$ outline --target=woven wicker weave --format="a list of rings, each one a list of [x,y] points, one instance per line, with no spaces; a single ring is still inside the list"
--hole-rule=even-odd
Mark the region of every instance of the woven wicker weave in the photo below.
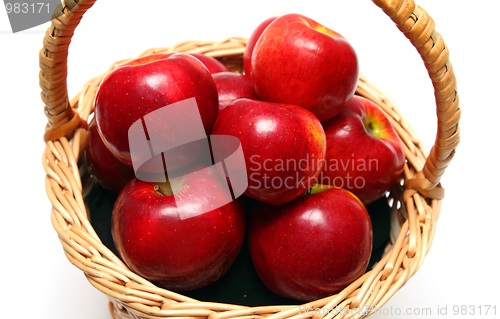
[[[68,0],[56,9],[55,18],[46,33],[40,55],[40,82],[48,123],[44,137],[46,145],[42,160],[46,175],[45,184],[48,197],[52,204],[51,219],[69,261],[81,270],[92,285],[110,298],[110,309],[114,318],[157,318],[170,317],[219,319],[224,318],[305,318],[309,315],[299,314],[299,306],[275,306],[253,307],[197,301],[182,295],[159,288],[129,270],[117,256],[104,246],[89,222],[83,198],[88,182],[81,177],[82,167],[77,166],[85,145],[87,119],[93,111],[93,101],[99,84],[104,75],[124,61],[116,62],[102,75],[91,79],[73,99],[69,100],[66,86],[68,47],[73,33],[83,14],[95,1],[80,0],[78,3]],[[378,104],[387,114],[405,145],[406,163],[401,184],[393,188],[388,199],[392,210],[392,240],[383,258],[370,270],[338,294],[308,303],[306,307],[331,309],[337,305],[344,309],[359,309],[368,305],[379,309],[410,279],[421,266],[433,240],[444,192],[440,180],[459,143],[459,124],[460,113],[455,77],[449,58],[449,52],[429,15],[410,0],[375,0],[376,4],[390,17],[420,53],[435,90],[438,122],[436,142],[428,155],[407,121],[387,96],[361,75],[357,92]],[[151,49],[141,55],[162,52],[199,52],[218,58],[232,70],[242,71],[242,54],[247,40],[243,38],[229,38],[222,41],[212,42],[187,41],[168,48]],[[309,314],[314,318],[343,318],[347,311],[335,315],[327,312]],[[352,311],[344,318],[365,316]]]

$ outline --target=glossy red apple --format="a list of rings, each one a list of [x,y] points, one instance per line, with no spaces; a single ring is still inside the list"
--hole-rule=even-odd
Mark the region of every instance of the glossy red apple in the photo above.
[[[86,142],[85,155],[86,160],[90,173],[99,185],[115,194],[118,194],[126,183],[135,176],[134,171],[126,166],[113,156],[104,144],[98,133],[94,117],[89,124]]]
[[[401,176],[405,161],[404,147],[397,133],[384,113],[377,105],[364,97],[354,96],[343,111],[333,118],[323,123],[327,140],[327,149],[326,162],[318,182],[348,189],[356,195],[365,205],[369,205],[384,195],[397,181]]]
[[[231,103],[235,100],[242,98],[254,99],[254,100],[258,99],[252,84],[250,77],[239,73],[233,72],[223,72],[212,75],[217,88],[219,101],[219,112],[220,112]]]
[[[112,216],[112,234],[115,245],[121,257],[131,270],[158,285],[167,289],[178,291],[192,290],[212,283],[227,271],[235,259],[243,242],[245,231],[245,210],[241,197],[233,201],[225,181],[214,168],[209,167],[170,181],[170,185],[163,183],[150,183],[133,179],[124,187],[115,204]]]
[[[260,23],[254,30],[251,35],[248,39],[245,49],[243,57],[243,67],[245,75],[251,76],[251,57],[256,43],[260,36],[267,26],[277,18],[277,15],[272,17],[268,18]]]
[[[238,99],[232,103],[221,112],[213,128],[212,135],[228,135],[237,137],[240,141],[244,156],[248,180],[248,186],[244,194],[261,201],[274,205],[286,203],[299,196],[315,183],[324,163],[324,156],[326,149],[324,132],[320,122],[310,111],[294,105],[280,104],[247,99]]]
[[[359,75],[358,59],[354,49],[344,37],[309,18],[298,14],[287,14],[278,18],[266,28],[255,45],[251,61],[252,68],[251,75],[258,96],[263,100],[273,102],[299,105],[311,111],[322,121],[329,119],[341,111],[355,92]]]
[[[332,188],[318,193],[302,196],[284,205],[274,207],[261,202],[256,204],[250,216],[248,232],[248,243],[252,261],[260,278],[269,289],[281,296],[302,301],[313,301],[334,294],[344,288],[362,275],[367,268],[372,248],[372,230],[370,218],[363,204],[348,190]]]
[[[168,145],[173,147],[186,144],[192,141],[201,139],[210,133],[218,113],[218,95],[212,76],[204,65],[191,55],[177,53],[165,58],[162,54],[143,57],[119,67],[110,72],[103,80],[96,95],[95,106],[95,113],[98,129],[104,143],[114,156],[130,168],[134,168],[133,155],[142,159],[151,157],[150,161],[134,169],[150,173],[157,173],[164,170],[163,165],[158,165],[158,160],[162,158],[160,153],[164,151],[160,146]],[[167,170],[174,170],[195,161],[199,154],[199,148],[186,147],[171,153],[168,158]],[[130,144],[147,153],[150,152],[148,139],[152,145],[153,154],[131,154]]]

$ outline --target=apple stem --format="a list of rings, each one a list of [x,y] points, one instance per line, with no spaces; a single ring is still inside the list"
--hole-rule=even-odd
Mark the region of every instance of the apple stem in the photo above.
[[[369,121],[365,122],[365,127],[367,131],[371,136],[375,136],[376,132],[375,134],[375,127],[372,121],[371,120],[367,120]]]
[[[154,186],[154,190],[161,194],[162,196],[166,196],[172,194],[172,190],[170,182],[167,180],[165,184],[164,182],[164,188],[166,189],[163,189],[160,185],[156,185]]]
[[[159,185],[155,185],[154,188],[154,190],[160,193],[161,195],[165,196],[166,194],[161,188]]]

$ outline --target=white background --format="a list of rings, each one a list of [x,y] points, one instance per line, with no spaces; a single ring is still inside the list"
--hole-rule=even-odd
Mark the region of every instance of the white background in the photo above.
[[[448,317],[453,318],[452,307],[456,305],[474,306],[497,305],[497,316],[500,312],[499,278],[497,268],[499,209],[497,202],[499,173],[496,166],[498,138],[499,104],[498,21],[500,1],[419,0],[418,4],[430,13],[450,50],[452,63],[458,80],[462,115],[461,127],[463,136],[455,158],[442,179],[446,194],[433,245],[421,269],[385,306],[388,310],[399,308],[404,313],[409,309],[432,308],[432,318],[437,317],[437,308],[448,307]],[[117,60],[136,56],[150,47],[169,46],[184,40],[219,40],[229,36],[249,36],[255,27],[267,17],[293,12],[304,14],[343,34],[357,50],[362,71],[391,97],[410,121],[428,150],[433,144],[436,128],[436,116],[432,87],[419,56],[406,39],[380,9],[369,1],[211,1],[99,1],[86,15],[77,30],[70,48],[68,81],[70,97],[77,93],[85,81],[101,73]],[[2,317],[31,318],[109,318],[107,298],[88,283],[81,272],[68,262],[50,222],[50,204],[45,194],[41,157],[44,146],[42,136],[46,122],[38,84],[38,53],[47,24],[16,34],[11,34],[6,12],[0,8],[0,104],[2,111],[0,129],[1,147],[0,165],[2,169],[0,198],[2,207],[1,232]],[[373,317],[396,318],[400,316],[378,314]]]

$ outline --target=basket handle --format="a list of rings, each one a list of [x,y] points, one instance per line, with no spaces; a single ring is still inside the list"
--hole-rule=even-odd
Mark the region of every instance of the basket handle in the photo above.
[[[69,102],[67,86],[67,68],[68,48],[75,29],[80,22],[83,15],[95,2],[95,0],[64,0],[56,8],[51,18],[51,24],[45,34],[43,41],[43,46],[39,53],[39,61],[40,71],[39,76],[41,91],[41,98],[45,105],[45,114],[48,120],[44,137],[45,142],[57,140],[61,137],[66,136],[72,133],[79,127],[86,127],[86,122],[80,119],[79,114],[73,110]]]
[[[415,178],[407,180],[405,186],[406,190],[404,195],[405,199],[417,192],[421,193],[428,198],[443,199],[445,190],[438,184],[446,168],[454,157],[456,148],[460,140],[460,130],[459,123],[461,112],[455,75],[449,57],[449,52],[441,36],[435,29],[434,21],[423,8],[416,6],[413,0],[372,0],[387,14],[410,41],[420,54],[433,85],[437,111],[438,125],[436,139],[422,170],[418,172]]]
[[[449,52],[441,36],[435,29],[434,23],[426,11],[415,5],[414,0],[373,0],[395,23],[421,55],[433,85],[437,110],[438,126],[436,139],[423,168],[414,178],[406,181],[407,197],[418,191],[427,197],[441,199],[444,195],[444,190],[438,186],[442,175],[453,157],[460,138],[459,122],[461,111],[460,112],[456,80],[449,58]],[[45,35],[40,53],[40,85],[42,89],[41,97],[45,105],[45,112],[48,122],[44,137],[45,141],[55,140],[59,138],[70,134],[80,127],[86,127],[86,122],[80,119],[78,113],[74,112],[69,102],[67,87],[67,66],[68,48],[75,29],[81,20],[83,14],[94,4],[96,0],[64,0],[56,9],[52,17],[52,22]]]

